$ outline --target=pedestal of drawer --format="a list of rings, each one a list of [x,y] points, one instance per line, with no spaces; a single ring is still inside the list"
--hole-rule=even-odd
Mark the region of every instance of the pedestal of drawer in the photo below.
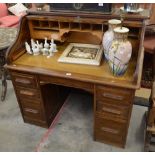
[[[40,96],[38,90],[34,89],[30,89],[21,87],[16,87],[16,91],[18,95],[20,107],[21,109],[21,111],[23,115],[24,121],[26,117],[27,118],[28,118],[35,121],[45,121],[45,117],[43,112],[43,108],[41,102]]]
[[[94,136],[95,140],[100,141],[117,146],[121,147],[125,146],[128,128],[132,107],[133,102],[134,90],[115,87],[111,87],[102,85],[98,85],[96,86],[95,105],[95,117]]]
[[[30,123],[42,126],[44,127],[48,127],[48,125],[45,117],[44,108],[42,104],[41,103],[41,99],[39,90],[35,89],[22,87],[20,86],[16,86],[16,91],[18,98],[21,110],[23,116],[24,122]]]

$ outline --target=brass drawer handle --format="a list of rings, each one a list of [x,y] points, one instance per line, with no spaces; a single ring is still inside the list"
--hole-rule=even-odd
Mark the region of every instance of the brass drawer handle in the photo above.
[[[27,108],[23,109],[27,112],[34,113],[34,114],[38,114],[38,110],[31,109]]]
[[[110,98],[122,101],[124,98],[123,96],[118,96],[108,93],[102,93],[102,97],[103,96],[107,98]]]
[[[32,83],[28,80],[19,78],[17,78],[16,77],[15,82],[26,84],[30,84]]]
[[[113,129],[106,127],[102,127],[101,130],[103,130],[105,132],[109,132],[113,134],[118,134],[119,133],[118,130]]]
[[[20,94],[31,96],[35,96],[36,95],[32,92],[24,90],[20,90]]]
[[[105,107],[101,109],[103,110],[101,111],[109,112],[114,114],[121,115],[121,112],[118,110],[112,109]]]
[[[50,84],[50,82],[42,81],[40,81],[40,85]]]

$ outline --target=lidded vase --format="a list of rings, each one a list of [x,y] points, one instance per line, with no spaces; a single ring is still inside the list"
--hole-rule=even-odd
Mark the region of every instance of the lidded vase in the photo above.
[[[129,29],[125,27],[118,27],[114,29],[114,35],[115,39],[112,42],[112,44],[109,50],[109,58],[108,63],[113,74],[113,75],[118,76],[124,75],[125,71],[126,72],[130,58],[131,58],[132,50],[132,46],[130,42],[128,40],[128,35]]]
[[[102,43],[103,45],[104,51],[105,59],[108,60],[108,57],[109,49],[114,38],[114,31],[113,33],[114,28],[115,28],[121,25],[121,21],[122,20],[112,19],[108,21],[108,29],[104,34]]]

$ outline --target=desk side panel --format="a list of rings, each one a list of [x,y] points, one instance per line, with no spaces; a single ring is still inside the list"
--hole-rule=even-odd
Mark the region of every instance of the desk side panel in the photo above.
[[[30,34],[28,24],[26,16],[23,16],[20,21],[20,24],[17,37],[15,41],[12,45],[12,46],[9,47],[7,51],[6,58],[7,64],[10,64],[11,63],[20,57],[25,51],[22,50],[25,45],[26,40],[28,42],[30,42],[30,37],[31,39]]]

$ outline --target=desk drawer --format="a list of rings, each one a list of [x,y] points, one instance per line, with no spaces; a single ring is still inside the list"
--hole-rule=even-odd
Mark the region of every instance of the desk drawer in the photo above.
[[[120,102],[122,104],[131,104],[132,96],[133,98],[132,91],[124,89],[110,87],[102,86],[97,86],[96,89],[96,94],[97,100],[103,100],[103,101],[107,99],[110,101],[108,102],[116,102],[116,103]]]
[[[30,105],[34,106],[33,105],[40,107],[41,107],[41,101],[40,100],[32,99],[34,100],[26,98],[21,98],[20,96],[20,103],[21,105],[25,105],[32,106]]]
[[[121,123],[114,121],[98,117],[99,116],[96,116],[95,121],[95,139],[99,141],[103,141],[108,143],[117,145],[122,146],[123,146],[123,145],[125,141],[126,129],[126,125],[125,123]]]
[[[33,89],[20,87],[16,87],[16,91],[21,101],[22,100],[27,99],[31,100],[35,100],[40,101],[40,95],[38,90],[37,89]]]
[[[63,78],[57,77],[41,76],[40,77],[40,84],[48,83],[52,83],[54,84],[66,86],[70,87],[79,88],[92,92],[93,92],[94,85],[90,83],[86,82],[84,82],[76,80]]]
[[[129,114],[131,107],[126,105],[109,102],[108,100],[103,100],[105,101],[96,101],[96,112],[100,114],[101,115],[106,116],[104,115],[114,118],[118,118],[122,119],[127,120],[129,116]]]
[[[37,80],[35,75],[27,74],[13,72],[11,73],[12,77],[13,81],[14,81],[15,85],[20,86],[31,88],[36,88],[37,86]]]
[[[24,116],[37,120],[44,120],[43,113],[40,106],[36,105],[32,105],[31,103],[22,103],[21,105],[23,113]]]

